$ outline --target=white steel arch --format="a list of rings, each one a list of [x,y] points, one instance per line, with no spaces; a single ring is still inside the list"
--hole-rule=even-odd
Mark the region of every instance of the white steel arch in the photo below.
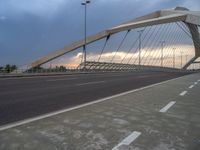
[[[188,27],[192,36],[193,44],[194,42],[195,51],[195,55],[190,61],[189,59],[188,63],[182,68],[185,69],[199,57],[200,57],[200,36],[198,31],[198,27],[196,27],[200,25],[200,12],[198,11],[191,11],[186,8],[180,7],[175,7],[177,8],[173,9],[160,10],[146,15],[135,19],[117,26],[98,33],[94,35],[87,37],[86,42],[87,40],[87,44],[91,43],[106,37],[113,34],[127,30],[144,27],[174,22],[178,22],[181,21],[185,23]],[[67,46],[62,49],[57,50],[33,62],[27,66],[28,69],[36,67],[48,62],[54,59],[74,50],[83,46],[84,46],[84,40],[80,40],[80,41],[75,42],[70,45]]]

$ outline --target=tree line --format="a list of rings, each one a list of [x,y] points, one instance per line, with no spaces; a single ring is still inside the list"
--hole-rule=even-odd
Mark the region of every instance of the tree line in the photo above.
[[[70,70],[65,67],[66,66],[57,66],[50,68],[52,67],[48,68],[44,68],[40,66],[37,67],[35,67],[28,70],[25,72],[64,72],[68,70]],[[13,72],[13,71],[18,69],[16,65],[8,64],[4,65],[6,66],[0,66],[0,73],[8,73]]]
[[[46,68],[40,67],[42,66],[39,66],[32,68],[26,71],[29,72],[64,72],[68,70],[65,66],[58,66]]]
[[[17,66],[15,65],[7,64],[4,66],[0,66],[0,72],[10,73],[11,72],[17,69]]]

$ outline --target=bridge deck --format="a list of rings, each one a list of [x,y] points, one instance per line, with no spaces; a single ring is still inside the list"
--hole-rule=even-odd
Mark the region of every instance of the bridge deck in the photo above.
[[[73,150],[110,150],[115,148],[116,150],[123,149],[152,150],[163,149],[199,150],[200,146],[200,108],[199,94],[200,86],[200,74],[192,74],[164,83],[147,88],[118,95],[112,98],[104,99],[104,101],[89,105],[84,107],[59,114],[40,120],[9,129],[0,131],[0,149],[21,149],[19,150],[44,149],[53,150],[57,149],[62,150],[66,149]]]

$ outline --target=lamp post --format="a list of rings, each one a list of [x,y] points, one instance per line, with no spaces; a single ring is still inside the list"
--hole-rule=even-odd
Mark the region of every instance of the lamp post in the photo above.
[[[175,52],[176,48],[173,48],[173,68],[175,68]]]
[[[144,29],[137,31],[139,34],[139,68],[141,65],[141,45],[142,47],[141,42],[141,36],[144,30]]]
[[[90,2],[90,0],[83,0],[83,2],[81,3],[85,8],[84,23],[84,40],[83,53],[83,57],[84,69],[86,69],[86,54],[87,56],[86,50],[87,40],[86,42],[87,38],[87,6]]]
[[[185,55],[186,59],[186,64],[188,60],[188,55],[187,54]]]
[[[181,50],[180,54],[181,52],[181,70],[182,68],[182,58],[183,52]]]
[[[162,49],[161,47],[161,67],[163,67],[163,52],[165,41],[160,41]]]

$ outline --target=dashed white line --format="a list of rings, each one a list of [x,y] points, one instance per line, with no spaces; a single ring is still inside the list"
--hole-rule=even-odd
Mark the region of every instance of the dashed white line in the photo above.
[[[78,84],[75,85],[79,86],[92,84],[105,83],[107,81],[98,81],[96,82],[90,82]]]
[[[189,86],[189,88],[191,89],[195,86],[193,85]]]
[[[180,96],[184,96],[187,92],[188,91],[184,91],[180,93]]]
[[[199,82],[194,82],[195,85],[199,84],[197,83]]]
[[[141,132],[135,131],[133,132],[131,133],[133,134],[131,134],[123,140],[116,146],[111,150],[120,150],[120,147],[124,145],[128,146],[129,145],[141,135]]]
[[[158,112],[160,112],[164,113],[168,111],[167,110],[173,106],[176,102],[177,101],[172,101],[170,102],[164,107]]]
[[[200,79],[197,81],[200,82]]]

